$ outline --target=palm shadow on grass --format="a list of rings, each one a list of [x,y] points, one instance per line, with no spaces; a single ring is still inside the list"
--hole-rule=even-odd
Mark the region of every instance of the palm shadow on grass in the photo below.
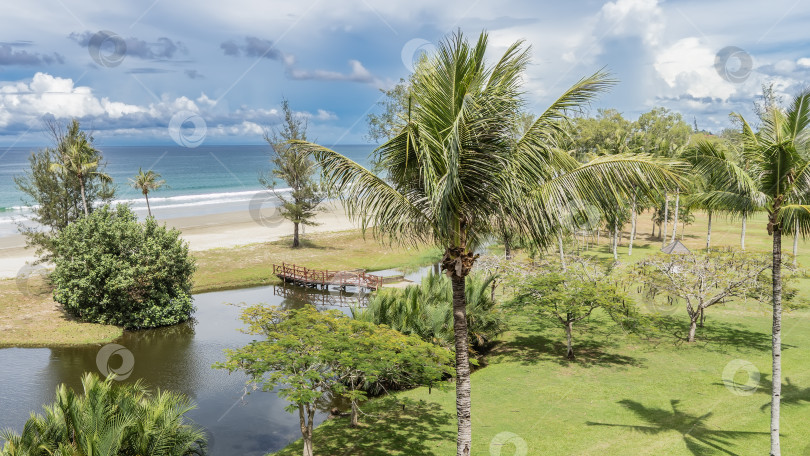
[[[768,401],[763,404],[759,409],[764,411],[770,409],[770,396],[772,392],[773,383],[768,374],[761,373],[756,388],[752,390],[750,386],[744,382],[740,383],[735,382],[738,379],[728,379],[728,383],[725,381],[715,382],[714,385],[727,387],[733,390],[739,391],[746,395],[753,394],[757,394],[764,395],[769,397]],[[792,382],[790,378],[786,377],[782,385],[780,403],[787,406],[796,405],[810,404],[810,387],[805,388]]]
[[[360,415],[361,426],[357,428],[350,428],[348,417],[334,418],[323,424],[313,434],[314,454],[341,456],[380,456],[394,454],[432,454],[437,444],[442,441],[455,440],[455,415],[443,411],[441,404],[387,396],[370,402],[365,413]],[[302,450],[302,443],[299,439],[277,455],[299,455]]]
[[[712,415],[711,411],[701,415],[695,415],[679,410],[679,400],[670,400],[671,410],[645,406],[635,401],[625,399],[617,402],[623,407],[632,412],[646,424],[636,425],[593,422],[585,422],[589,426],[604,426],[622,428],[653,436],[666,433],[677,432],[681,435],[684,443],[688,450],[695,456],[726,455],[735,456],[739,454],[729,449],[734,442],[739,443],[742,438],[755,435],[768,435],[768,432],[737,431],[714,429],[705,423]]]

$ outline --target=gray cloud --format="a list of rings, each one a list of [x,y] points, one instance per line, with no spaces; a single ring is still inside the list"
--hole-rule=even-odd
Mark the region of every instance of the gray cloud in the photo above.
[[[64,57],[58,53],[48,54],[33,53],[23,50],[15,51],[14,47],[30,46],[31,42],[16,42],[14,43],[0,43],[0,65],[24,65],[31,66],[45,64],[50,65],[55,63],[64,64]]]
[[[173,72],[169,70],[157,68],[143,67],[138,68],[134,68],[127,71],[127,73],[132,74],[159,74]]]
[[[244,44],[239,44],[233,40],[226,41],[220,44],[220,47],[223,51],[225,55],[234,56],[239,56],[244,55],[248,57],[267,58],[273,60],[282,60],[284,56],[281,51],[275,48],[272,41],[250,36],[246,36],[244,40]]]
[[[204,76],[194,69],[186,69],[184,72],[187,77],[191,79],[204,79]]]
[[[148,42],[135,37],[125,38],[126,48],[126,56],[150,60],[168,60],[172,59],[178,54],[187,54],[188,51],[182,42],[173,40],[166,37],[160,37],[154,42]],[[87,47],[91,38],[96,34],[90,31],[86,31],[82,33],[73,32],[67,37],[83,47]]]

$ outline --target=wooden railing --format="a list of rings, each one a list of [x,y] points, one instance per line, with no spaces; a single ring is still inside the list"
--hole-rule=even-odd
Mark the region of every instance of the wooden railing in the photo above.
[[[344,288],[348,286],[352,286],[374,290],[379,289],[387,281],[384,277],[365,273],[363,269],[336,271],[312,269],[292,264],[283,263],[273,265],[273,274],[280,278],[285,282],[291,282],[308,286],[319,286],[326,289],[330,285]]]

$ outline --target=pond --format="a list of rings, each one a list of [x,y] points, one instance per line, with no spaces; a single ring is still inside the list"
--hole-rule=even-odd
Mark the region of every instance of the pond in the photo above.
[[[0,350],[0,429],[9,428],[19,432],[32,411],[41,412],[43,404],[51,403],[58,384],[65,383],[77,390],[81,387],[80,378],[85,371],[102,375],[107,368],[122,375],[131,372],[125,383],[142,379],[148,387],[181,392],[192,398],[198,407],[186,415],[209,432],[212,455],[262,455],[280,449],[300,437],[298,417],[283,410],[288,404],[274,393],[254,392],[245,396],[245,375],[211,368],[212,364],[224,360],[223,349],[241,347],[256,338],[238,331],[244,327],[239,319],[242,306],[260,303],[295,308],[312,301],[319,309],[337,308],[347,313],[358,296],[352,293],[324,292],[306,289],[267,286],[194,295],[196,309],[193,319],[183,324],[150,330],[127,332],[106,349],[103,345],[57,348],[6,348]],[[326,419],[329,408],[338,404],[324,404],[316,418],[317,424]],[[428,267],[405,275],[414,281],[425,274]],[[396,271],[379,271],[384,275],[392,275]]]

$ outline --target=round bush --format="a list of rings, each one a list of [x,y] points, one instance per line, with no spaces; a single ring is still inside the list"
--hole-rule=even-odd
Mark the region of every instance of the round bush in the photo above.
[[[193,310],[191,295],[191,277],[196,268],[194,261],[189,255],[187,244],[179,238],[180,232],[158,225],[152,217],[139,224],[134,213],[125,204],[114,207],[105,206],[94,211],[88,216],[70,224],[56,237],[54,261],[56,267],[51,279],[55,287],[54,298],[70,314],[85,322],[119,325],[129,329],[148,328],[175,324],[187,320]]]

